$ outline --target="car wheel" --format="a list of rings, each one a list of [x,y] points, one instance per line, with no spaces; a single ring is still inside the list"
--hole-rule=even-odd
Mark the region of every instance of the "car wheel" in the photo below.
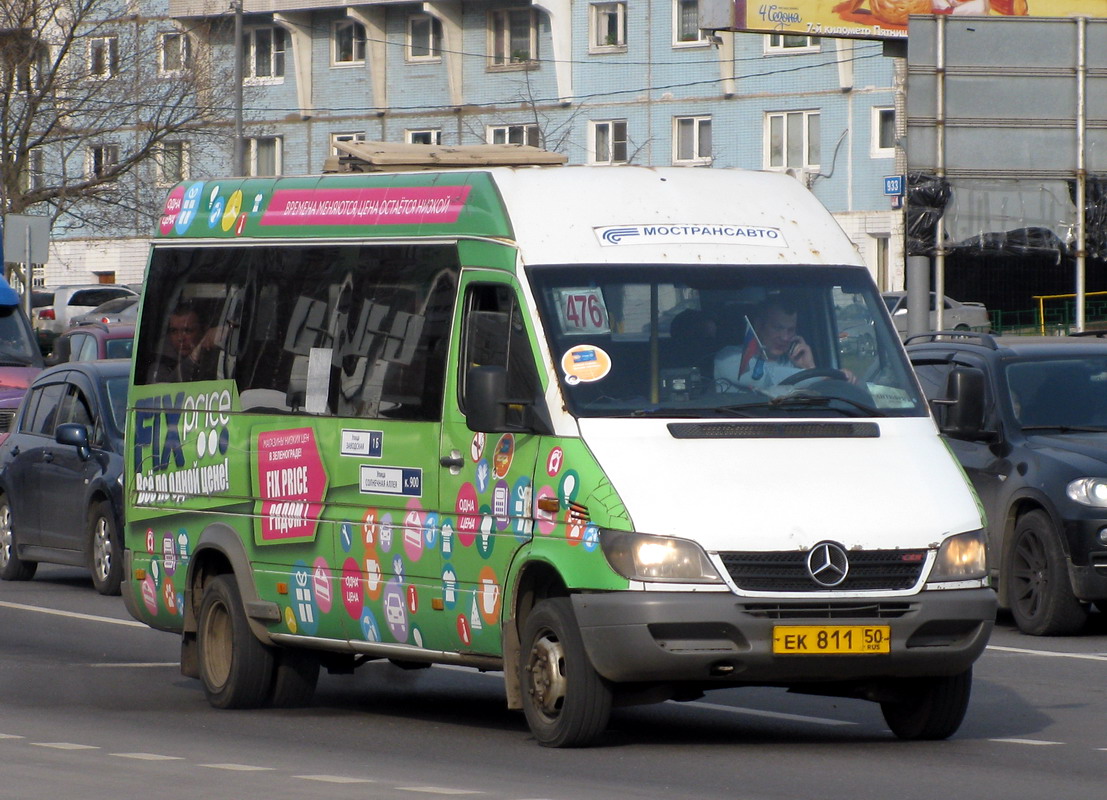
[[[24,561],[18,557],[17,552],[15,534],[13,530],[12,517],[9,501],[6,497],[0,497],[0,579],[8,581],[23,581],[30,580],[34,575],[37,569],[37,562]]]
[[[94,587],[101,595],[120,595],[122,574],[121,543],[111,506],[108,501],[100,501],[91,507],[88,518],[88,559]]]
[[[522,704],[529,727],[539,744],[552,747],[576,747],[589,745],[606,729],[610,717],[613,695],[610,684],[597,673],[588,659],[570,602],[567,598],[551,598],[537,603],[525,622],[521,642],[523,649],[519,667],[523,695]]]
[[[908,678],[896,682],[897,693],[901,694],[901,698],[881,702],[881,711],[888,726],[900,740],[939,740],[947,738],[957,731],[965,715],[971,694],[972,668],[958,675],[926,678]]]
[[[1020,631],[1032,635],[1069,635],[1079,632],[1086,622],[1088,608],[1073,595],[1067,569],[1067,560],[1051,521],[1044,511],[1036,510],[1020,516],[1016,522],[1000,581],[1014,620]]]
[[[240,594],[233,574],[223,574],[210,579],[203,588],[197,637],[200,678],[209,703],[216,708],[256,708],[266,703],[271,697],[274,663],[272,651],[260,642],[250,629],[244,612]]]

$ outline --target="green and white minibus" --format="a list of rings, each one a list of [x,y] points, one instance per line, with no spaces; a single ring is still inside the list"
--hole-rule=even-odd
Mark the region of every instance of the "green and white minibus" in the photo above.
[[[987,581],[981,507],[938,432],[869,272],[832,216],[790,176],[728,169],[520,166],[185,182],[170,192],[150,256],[137,338],[128,418],[124,598],[134,618],[182,637],[181,665],[217,707],[292,706],[310,701],[321,667],[339,673],[376,658],[408,666],[446,664],[503,672],[507,704],[523,710],[534,739],[546,746],[583,746],[603,734],[613,705],[691,699],[717,687],[770,686],[877,701],[892,732],[903,738],[945,738],[957,730],[969,702],[972,666],[990,635],[996,603]],[[957,394],[980,376],[963,369],[950,389],[957,414],[980,413]]]

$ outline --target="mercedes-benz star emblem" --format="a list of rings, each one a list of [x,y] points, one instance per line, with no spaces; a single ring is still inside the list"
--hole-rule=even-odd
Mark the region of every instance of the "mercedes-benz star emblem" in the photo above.
[[[845,579],[848,573],[849,567],[848,557],[845,551],[840,545],[830,542],[823,542],[816,545],[807,556],[807,568],[812,579],[817,583],[826,587],[834,587],[840,585]]]

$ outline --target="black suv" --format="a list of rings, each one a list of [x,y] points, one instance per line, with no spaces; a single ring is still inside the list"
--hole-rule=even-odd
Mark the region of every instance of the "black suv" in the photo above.
[[[989,566],[1001,606],[1009,609],[1020,631],[1036,635],[1067,635],[1083,628],[1091,602],[1107,612],[1107,341],[1094,336],[1040,337],[995,337],[986,334],[943,332],[913,336],[907,340],[907,352],[949,444],[976,488],[987,515]]]

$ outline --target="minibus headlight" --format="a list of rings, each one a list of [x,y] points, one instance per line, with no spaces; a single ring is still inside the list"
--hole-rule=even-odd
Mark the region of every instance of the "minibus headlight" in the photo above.
[[[978,530],[949,537],[940,546],[930,577],[930,582],[956,581],[978,579],[986,576],[986,550],[983,530]]]
[[[1107,479],[1090,477],[1076,479],[1069,483],[1066,490],[1069,498],[1083,505],[1102,508],[1107,507]]]
[[[688,540],[621,531],[603,530],[601,534],[601,543],[604,554],[614,570],[627,579],[644,582],[709,583],[722,583],[721,578],[701,547]]]

